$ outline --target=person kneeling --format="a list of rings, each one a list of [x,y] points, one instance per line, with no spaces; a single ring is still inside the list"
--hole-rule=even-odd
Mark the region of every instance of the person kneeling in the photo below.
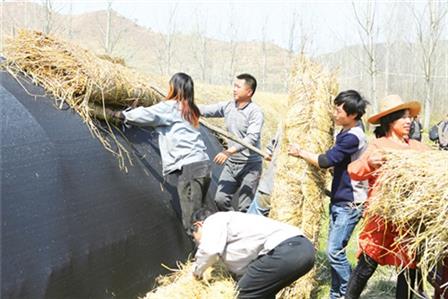
[[[205,270],[216,262],[221,259],[229,271],[236,275],[238,279],[238,298],[274,298],[277,293],[311,270],[315,260],[315,250],[312,244],[303,234],[299,228],[267,218],[262,216],[237,212],[220,212],[213,214],[209,209],[201,209],[193,213],[191,230],[198,247],[195,257],[196,261],[193,267],[193,275],[200,280]]]

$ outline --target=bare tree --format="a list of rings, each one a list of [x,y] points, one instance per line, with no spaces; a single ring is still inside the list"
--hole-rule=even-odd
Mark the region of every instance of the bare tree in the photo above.
[[[288,48],[287,57],[285,57],[284,64],[285,64],[283,70],[283,80],[284,84],[283,85],[285,90],[288,90],[288,86],[290,70],[290,67],[292,63],[295,50],[295,42],[297,35],[296,28],[296,24],[298,16],[296,9],[295,8],[292,12],[291,16],[291,20],[289,24],[288,37]]]
[[[433,78],[436,66],[435,62],[437,58],[436,55],[439,42],[442,31],[445,24],[444,21],[448,11],[448,7],[446,3],[432,0],[428,0],[428,1],[422,15],[418,14],[414,8],[412,10],[414,14],[417,31],[417,39],[421,52],[421,65],[423,70],[425,86],[424,109],[424,121],[423,126],[425,130],[429,129],[432,104],[433,82]]]
[[[45,16],[44,17],[44,21],[43,32],[46,34],[50,34],[53,28],[54,16],[53,4],[51,0],[45,0],[43,4],[44,8],[44,12]]]
[[[389,4],[394,6],[389,10],[389,15],[384,24],[385,28],[389,28],[385,32],[385,41],[384,45],[385,49],[384,62],[384,95],[388,95],[390,87],[390,74],[391,54],[393,45],[395,41],[394,36],[397,31],[394,29],[397,27],[396,8],[397,8],[395,4]]]
[[[69,39],[73,39],[73,4],[74,3],[70,2],[69,11],[69,15],[68,25],[68,37]]]
[[[195,41],[193,44],[193,56],[196,62],[199,67],[201,80],[205,82],[207,80],[209,65],[208,50],[209,52],[209,41],[206,35],[207,26],[206,21],[200,22],[204,19],[201,13],[198,10],[196,13],[196,26],[194,35],[195,37]]]
[[[176,11],[178,6],[177,2],[175,5],[171,7],[168,20],[168,24],[167,25],[168,31],[164,39],[165,44],[166,64],[166,74],[171,74],[171,69],[172,59],[174,55],[174,43],[175,35],[177,31],[176,16]]]
[[[266,16],[263,23],[262,28],[262,33],[261,31],[262,37],[261,47],[262,55],[262,84],[264,90],[266,87],[267,67],[267,59],[268,55],[267,50],[267,33],[268,17]]]
[[[362,43],[362,46],[367,57],[367,63],[363,63],[367,70],[370,77],[370,99],[372,103],[373,109],[373,113],[376,113],[378,111],[376,90],[377,88],[376,84],[377,68],[377,58],[375,48],[375,43],[376,37],[378,33],[378,29],[375,22],[375,1],[371,0],[366,1],[366,9],[365,13],[361,16],[354,2],[352,2],[353,9],[357,24],[359,25],[358,32],[360,38]]]
[[[178,4],[176,3],[170,7],[169,14],[166,25],[167,31],[165,34],[161,33],[159,35],[159,42],[154,44],[154,48],[156,49],[159,71],[161,75],[169,75],[171,72],[172,61],[174,56],[174,43],[177,31],[176,14]]]
[[[107,8],[106,25],[104,43],[104,49],[106,54],[111,54],[112,50],[111,37],[111,33],[112,15],[113,11],[112,9],[112,5],[113,1],[112,0],[108,0],[107,3]]]
[[[106,3],[107,3],[106,16],[105,20],[101,18],[97,18],[98,25],[101,35],[100,41],[104,51],[106,54],[111,55],[114,51],[117,45],[122,38],[125,33],[130,29],[125,26],[114,26],[115,13],[112,7],[113,3],[113,0],[107,0]]]
[[[233,18],[231,15],[230,20],[231,20],[229,24],[229,37],[230,37],[228,49],[229,53],[229,71],[228,78],[230,82],[231,83],[232,83],[236,70],[235,71],[237,47],[238,46],[237,39],[237,32],[236,25],[233,20]]]

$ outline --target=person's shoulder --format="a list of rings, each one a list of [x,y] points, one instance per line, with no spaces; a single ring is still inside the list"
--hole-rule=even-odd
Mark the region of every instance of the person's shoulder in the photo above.
[[[355,136],[358,140],[363,141],[367,140],[366,139],[366,136],[364,131],[360,126],[356,126],[352,128],[351,128],[347,131],[347,135],[351,135]]]
[[[231,211],[227,212],[218,212],[214,213],[205,219],[205,221],[210,220],[207,222],[214,221],[218,221],[222,219],[226,219],[231,217],[235,212]]]
[[[360,142],[361,140],[365,140],[362,137],[363,133],[361,129],[361,132],[356,131],[358,130],[351,131],[355,128],[351,128],[351,129],[344,131],[340,132],[336,137],[336,144],[347,146],[352,146],[350,145],[357,146]]]
[[[417,140],[411,139],[409,139],[408,144],[409,142],[409,146],[413,149],[420,150],[430,150],[431,148],[427,145]]]
[[[251,108],[256,111],[262,112],[262,110],[261,106],[257,104],[257,103],[252,100],[250,104],[252,106]]]
[[[175,100],[169,99],[171,100],[165,100],[161,101],[158,103],[152,106],[157,106],[161,107],[170,108],[178,105],[178,102]]]
[[[253,115],[257,116],[264,117],[263,109],[256,103],[252,101],[250,104],[250,113]]]

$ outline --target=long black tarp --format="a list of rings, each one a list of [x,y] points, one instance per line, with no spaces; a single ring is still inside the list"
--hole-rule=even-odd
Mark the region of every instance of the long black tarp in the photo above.
[[[161,174],[161,164],[156,135],[152,131],[133,128],[124,132],[130,143],[127,148],[133,155],[134,164],[127,173],[120,170],[116,158],[104,149],[97,139],[93,137],[78,115],[70,109],[60,110],[55,107],[54,100],[44,96],[44,90],[21,78],[20,83],[6,72],[0,72],[1,126],[1,298],[135,298],[142,295],[151,288],[155,277],[167,271],[160,264],[174,266],[176,261],[185,259],[191,250],[191,242],[185,234],[173,208],[178,207],[175,187],[165,183]],[[221,149],[219,143],[208,131],[201,128],[211,158]],[[214,167],[209,197],[214,194],[219,168]]]

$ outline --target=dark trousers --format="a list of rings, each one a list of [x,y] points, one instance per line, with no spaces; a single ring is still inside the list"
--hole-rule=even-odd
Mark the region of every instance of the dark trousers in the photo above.
[[[357,265],[353,271],[349,280],[347,290],[345,297],[347,299],[355,299],[359,298],[369,279],[375,271],[378,265],[379,264],[367,255],[362,254],[359,260]],[[415,285],[416,277],[418,273],[415,269],[406,269],[399,274],[397,279],[396,292],[396,299],[413,299],[413,293],[411,290]],[[421,283],[421,276],[417,280]]]
[[[238,282],[239,293],[238,298],[275,298],[275,296],[280,290],[289,285],[312,269],[315,259],[315,252],[314,247],[309,240],[302,236],[297,236],[285,240],[265,255],[260,256],[255,260],[249,264],[246,273],[242,276]]]
[[[177,176],[177,190],[180,202],[182,222],[185,229],[188,230],[191,225],[191,217],[194,211],[200,208],[207,206],[206,199],[206,195],[210,184],[211,172],[211,161],[201,161],[188,164],[183,166],[181,170],[173,172],[168,175],[167,181],[174,181],[173,178]]]
[[[238,211],[242,212],[246,212],[250,205],[255,195],[261,175],[262,167],[262,161],[242,163],[235,163],[227,160],[224,166],[219,179],[217,192],[215,198],[216,205],[219,211],[233,211],[232,200],[237,191],[239,190],[238,199]]]

